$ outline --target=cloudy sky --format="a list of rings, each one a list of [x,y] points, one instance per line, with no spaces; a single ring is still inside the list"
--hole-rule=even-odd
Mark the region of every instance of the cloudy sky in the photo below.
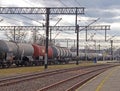
[[[115,36],[114,39],[118,39],[120,35],[120,0],[0,0],[0,6],[3,7],[85,7],[85,15],[82,15],[78,17],[78,24],[81,25],[87,25],[93,21],[94,20],[98,18],[101,18],[93,25],[102,25],[106,24],[107,25],[111,25],[111,30],[107,32],[108,34],[107,33],[108,38]],[[0,22],[1,27],[3,25],[41,25],[41,23],[45,23],[44,18],[45,20],[45,17],[40,15],[8,15],[0,15],[0,19],[2,19],[4,20]],[[74,25],[75,23],[75,16],[64,16],[61,15],[57,16],[51,16],[52,19],[50,23],[51,25],[55,25],[56,22],[61,18],[62,18],[58,25]],[[90,31],[88,37],[93,36],[91,35],[95,34],[97,35],[93,37],[99,38],[98,36],[102,37],[104,40],[104,32],[102,31]],[[85,32],[81,33],[81,38],[85,38],[85,34],[84,33]],[[61,36],[65,34],[63,33],[58,34]],[[65,36],[68,34],[69,35],[70,35],[70,33],[66,33]],[[28,18],[32,18],[34,20],[32,20]],[[69,38],[71,37],[67,37]],[[55,38],[55,35],[54,36]]]

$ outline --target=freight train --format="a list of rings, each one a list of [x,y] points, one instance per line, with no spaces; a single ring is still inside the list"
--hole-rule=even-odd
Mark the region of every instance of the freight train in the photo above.
[[[38,65],[42,65],[44,64],[45,52],[45,46],[43,46],[36,44],[19,43],[13,42],[8,41],[0,40],[0,67],[9,67],[14,64],[17,66],[21,66]],[[68,48],[55,46],[48,46],[48,63],[51,64],[67,63],[71,60],[72,56],[72,53]]]
[[[20,43],[13,42],[9,41],[0,40],[0,68],[6,67],[10,67],[12,65],[21,66],[25,66],[40,65],[44,65],[45,53],[45,46],[40,45],[36,44]],[[48,46],[48,64],[62,64],[69,63],[69,61],[76,60],[74,61],[79,60],[88,60],[93,61],[97,56],[97,60],[103,60],[103,56],[98,54],[99,53],[86,53],[88,54],[80,52],[78,57],[76,57],[76,51],[73,51],[65,47],[61,47],[53,45],[54,46]],[[111,57],[106,57],[109,58]]]

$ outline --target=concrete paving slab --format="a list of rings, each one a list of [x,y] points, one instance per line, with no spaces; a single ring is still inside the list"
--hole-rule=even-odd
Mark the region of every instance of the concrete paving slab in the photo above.
[[[80,87],[75,91],[120,91],[120,66],[118,66],[113,68],[112,68],[95,77]]]

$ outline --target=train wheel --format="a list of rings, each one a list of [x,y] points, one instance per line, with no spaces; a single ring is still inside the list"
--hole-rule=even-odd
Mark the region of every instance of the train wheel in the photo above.
[[[20,64],[19,61],[15,61],[15,64],[18,68]]]
[[[29,62],[27,61],[25,61],[24,64],[26,66],[30,66]]]
[[[8,68],[12,65],[11,62],[7,62],[6,66],[7,64],[7,68]]]
[[[0,62],[0,68],[2,68],[2,64]]]
[[[2,64],[2,68],[5,68],[5,66],[6,65]]]

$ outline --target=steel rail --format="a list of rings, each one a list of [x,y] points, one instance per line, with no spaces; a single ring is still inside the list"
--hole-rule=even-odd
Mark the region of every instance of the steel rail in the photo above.
[[[88,68],[94,67],[98,66],[96,67],[101,66],[103,65],[90,65],[90,66],[76,67],[75,68],[63,69],[59,70],[61,69],[51,71],[43,72],[37,72],[35,73],[22,75],[14,77],[8,78],[0,79],[0,87],[6,86],[18,83],[25,81],[31,80],[34,79],[41,78],[47,76],[49,76],[62,73],[71,71],[80,70]]]
[[[58,85],[65,83],[65,82],[69,82],[70,81],[78,78],[82,76],[84,76],[93,73],[94,75],[88,77],[88,78],[81,81],[79,84],[81,84],[96,76],[96,75],[100,74],[101,72],[104,72],[107,68],[114,67],[114,66],[107,66],[107,67],[102,67],[102,68],[99,68],[94,70],[92,69],[92,71],[83,72],[84,73],[79,74],[72,77],[62,80],[58,82],[50,85],[37,90],[37,91],[48,91],[49,88],[49,90],[51,89],[58,86]],[[72,88],[65,91],[74,91],[73,88],[75,88],[75,87]],[[94,74],[94,71],[96,74]],[[97,72],[97,73],[96,72]],[[71,89],[72,89],[72,90]]]

